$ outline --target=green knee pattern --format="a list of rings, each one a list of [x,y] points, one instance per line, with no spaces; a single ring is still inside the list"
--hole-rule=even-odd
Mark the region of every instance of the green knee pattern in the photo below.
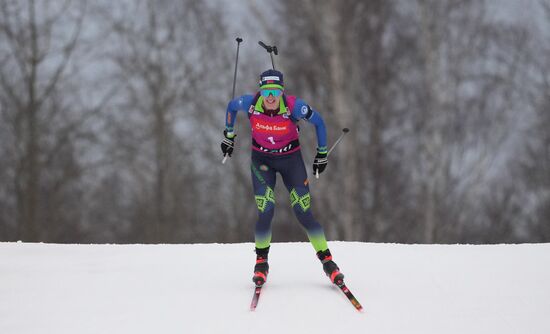
[[[255,198],[257,206],[259,211],[263,213],[266,209],[270,201],[274,204],[275,204],[274,192],[273,189],[268,186],[267,185],[266,190],[264,195],[256,195]]]
[[[296,190],[297,189],[292,189],[290,193],[290,199],[292,208],[293,207],[297,204],[299,204],[303,212],[305,212],[310,209],[311,203],[311,199],[310,194],[309,192],[302,196],[299,196]]]

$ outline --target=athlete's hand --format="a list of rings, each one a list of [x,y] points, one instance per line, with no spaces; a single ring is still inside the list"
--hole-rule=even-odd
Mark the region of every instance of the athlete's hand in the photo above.
[[[222,141],[221,145],[221,149],[224,156],[229,156],[230,158],[234,148],[234,143],[236,135],[237,134],[229,133],[228,134],[227,130],[224,130],[224,137],[225,137]]]
[[[315,157],[313,165],[313,171],[315,175],[322,173],[325,169],[328,163],[328,156],[326,150],[320,152],[318,148],[318,151]]]

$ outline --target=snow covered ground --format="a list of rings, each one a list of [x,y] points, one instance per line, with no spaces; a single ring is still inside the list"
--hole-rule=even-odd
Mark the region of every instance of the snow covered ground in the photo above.
[[[248,308],[254,291],[251,276],[255,257],[252,244],[141,245],[68,245],[0,243],[0,334],[29,333],[118,333],[316,333],[550,333],[550,244],[501,245],[489,246],[443,245],[409,245],[329,242],[335,260],[346,275],[347,284],[365,308],[364,314],[357,312],[339,290],[332,286],[324,274],[311,246],[306,243],[273,243],[270,255],[270,274],[256,311],[251,313]]]

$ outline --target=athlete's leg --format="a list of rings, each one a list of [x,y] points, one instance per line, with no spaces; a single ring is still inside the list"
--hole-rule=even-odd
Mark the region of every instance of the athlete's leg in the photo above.
[[[270,246],[271,238],[271,223],[274,213],[275,204],[274,193],[274,189],[276,181],[276,173],[261,157],[254,153],[253,152],[251,166],[252,180],[254,191],[256,204],[258,209],[258,219],[255,228],[255,244],[257,249],[264,249]]]
[[[279,170],[282,176],[284,182],[290,194],[290,201],[297,219],[304,228],[310,241],[316,252],[328,250],[327,242],[324,231],[321,225],[314,218],[311,208],[311,196],[309,190],[309,183],[304,163],[300,151],[291,154],[288,158],[288,161]]]

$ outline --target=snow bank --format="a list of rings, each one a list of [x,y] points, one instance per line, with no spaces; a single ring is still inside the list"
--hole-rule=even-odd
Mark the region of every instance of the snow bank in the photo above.
[[[250,313],[249,306],[253,294],[252,273],[255,257],[252,244],[140,245],[69,245],[0,243],[0,333],[72,333],[263,333],[418,333],[550,333],[550,244],[476,246],[462,245],[409,245],[332,242],[330,246],[336,261],[345,275],[347,284],[365,308],[364,314],[357,312],[339,290],[332,286],[324,274],[311,246],[306,243],[277,243],[272,245],[270,256],[270,274],[256,311]]]

